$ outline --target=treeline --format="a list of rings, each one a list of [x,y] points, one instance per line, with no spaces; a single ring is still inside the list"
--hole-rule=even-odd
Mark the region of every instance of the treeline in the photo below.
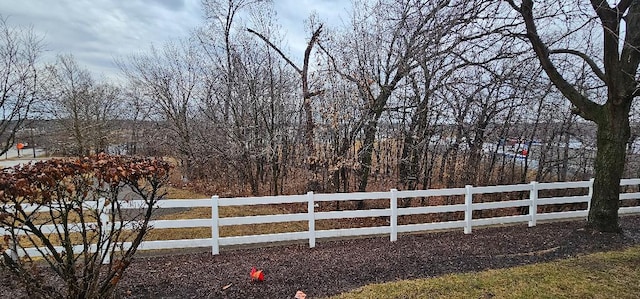
[[[40,69],[33,90],[40,95],[28,114],[55,120],[62,137],[48,143],[65,154],[77,155],[108,150],[114,146],[123,146],[128,154],[175,156],[186,182],[197,184],[209,192],[223,195],[300,193],[309,190],[333,192],[397,189],[416,189],[540,181],[587,179],[592,176],[595,153],[595,127],[574,114],[571,106],[551,84],[525,41],[517,34],[525,25],[510,16],[507,4],[493,1],[421,1],[399,0],[354,1],[348,18],[342,25],[324,24],[319,15],[311,15],[306,23],[308,38],[304,53],[290,52],[270,2],[243,0],[216,1],[202,1],[207,22],[188,37],[117,60],[125,83],[118,85],[95,79],[68,55],[59,56],[57,62]],[[574,55],[559,54],[564,72],[576,74],[570,79],[587,94],[598,95],[603,89],[591,88],[594,77],[588,73],[590,65]],[[637,176],[637,158],[634,133],[629,143],[628,176]],[[575,23],[588,22],[588,17],[575,7]]]

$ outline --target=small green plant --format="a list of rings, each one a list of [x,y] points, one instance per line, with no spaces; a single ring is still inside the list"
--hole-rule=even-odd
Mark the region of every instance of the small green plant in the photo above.
[[[53,159],[4,169],[0,174],[0,232],[4,229],[4,237],[0,246],[0,267],[12,274],[22,283],[29,298],[106,298],[113,297],[118,282],[131,262],[136,251],[150,228],[149,222],[157,202],[164,197],[163,187],[168,178],[171,166],[166,162],[158,159],[100,155],[76,159]],[[135,209],[125,209],[125,205],[132,205],[131,199],[137,199]]]

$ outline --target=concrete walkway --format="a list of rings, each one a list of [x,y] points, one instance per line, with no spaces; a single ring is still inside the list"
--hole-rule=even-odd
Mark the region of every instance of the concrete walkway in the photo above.
[[[6,153],[0,156],[0,168],[14,167],[14,166],[31,162],[41,161],[47,158],[33,158],[33,150],[29,148],[30,149],[24,149],[20,151],[20,158],[16,149],[11,149]],[[40,149],[36,149],[36,156],[44,154],[44,150]]]

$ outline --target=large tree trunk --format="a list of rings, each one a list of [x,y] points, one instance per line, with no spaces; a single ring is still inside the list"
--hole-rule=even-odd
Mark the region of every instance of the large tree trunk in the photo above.
[[[620,181],[623,173],[626,153],[626,144],[630,137],[629,112],[629,108],[615,105],[606,105],[606,109],[607,113],[598,124],[597,139],[597,150],[595,166],[595,177],[591,202],[591,206],[588,217],[588,226],[604,232],[619,232],[618,216],[620,185]]]

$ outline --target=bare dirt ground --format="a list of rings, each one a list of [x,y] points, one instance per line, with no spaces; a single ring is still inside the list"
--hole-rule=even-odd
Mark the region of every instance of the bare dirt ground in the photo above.
[[[216,256],[206,252],[139,257],[127,271],[120,285],[120,295],[125,298],[293,298],[297,290],[303,290],[311,299],[341,293],[367,284],[409,279],[434,277],[445,274],[478,271],[549,261],[595,252],[619,249],[640,244],[640,215],[621,217],[622,234],[603,234],[584,229],[584,221],[542,223],[532,228],[521,225],[475,229],[472,235],[465,235],[461,230],[398,236],[398,242],[389,242],[388,237],[376,237],[363,239],[335,241],[318,241],[316,248],[310,249],[306,243],[257,249],[243,249],[227,250]],[[20,298],[19,292],[10,290],[14,284],[0,277],[0,298]],[[250,282],[249,273],[253,266],[264,270],[265,282]]]

